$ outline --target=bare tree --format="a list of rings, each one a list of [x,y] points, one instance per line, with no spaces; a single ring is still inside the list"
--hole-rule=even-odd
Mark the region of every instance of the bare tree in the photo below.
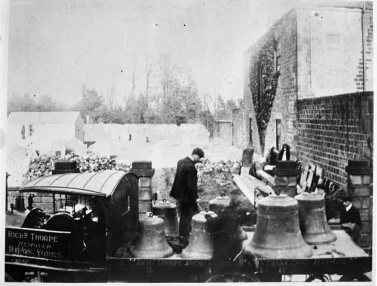
[[[145,74],[146,78],[145,95],[145,100],[148,107],[149,99],[149,93],[150,89],[151,81],[152,74],[156,64],[154,60],[152,59],[147,55],[145,57]]]
[[[131,95],[133,96],[135,95],[136,83],[137,78],[136,69],[136,64],[137,66],[136,60],[133,68],[133,70],[131,80],[132,87],[131,90]]]
[[[160,82],[162,90],[162,96],[164,100],[166,100],[173,90],[176,84],[179,70],[178,66],[177,66],[171,62],[170,57],[166,55],[162,55],[160,59],[160,65],[161,69],[160,78]]]
[[[116,96],[116,86],[115,82],[113,82],[110,87],[107,91],[106,94],[106,98],[109,108],[110,112],[113,112],[114,108],[114,104]]]

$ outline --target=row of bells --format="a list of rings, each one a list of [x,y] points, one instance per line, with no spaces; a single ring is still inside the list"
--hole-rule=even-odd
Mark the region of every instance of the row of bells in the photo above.
[[[132,256],[139,258],[164,258],[172,256],[174,252],[167,242],[166,236],[170,236],[174,237],[178,236],[178,222],[176,205],[168,201],[164,200],[153,205],[153,215],[146,215],[140,222],[140,231],[138,237],[132,250]],[[213,252],[213,234],[209,229],[207,221],[208,216],[212,218],[217,218],[217,213],[230,204],[230,197],[220,196],[209,202],[209,211],[203,211],[193,216],[191,224],[191,233],[189,243],[186,249],[183,250],[181,257],[186,258],[212,258]]]
[[[250,242],[244,245],[244,253],[250,253],[255,256],[265,258],[304,258],[313,256],[312,245],[320,245],[334,242],[337,238],[330,228],[327,222],[325,212],[325,203],[324,199],[320,194],[304,192],[292,198],[284,194],[279,195],[273,194],[263,199],[259,202],[256,228],[253,236]]]
[[[279,195],[273,194],[263,199],[259,203],[256,228],[252,239],[244,244],[243,251],[258,257],[269,258],[302,258],[309,257],[313,254],[311,245],[317,245],[330,243],[336,240],[336,236],[331,230],[326,220],[324,199],[321,195],[314,193],[302,193],[294,198],[288,196],[284,194]],[[178,226],[176,206],[170,202],[164,201],[154,206],[153,210],[156,216],[145,217],[141,222],[141,230],[133,251],[133,256],[141,258],[165,258],[173,255],[174,251],[167,243],[165,235],[176,236],[178,232]],[[230,201],[229,197],[222,196],[210,201],[209,211],[203,211],[193,216],[191,224],[192,228],[188,246],[183,250],[181,257],[185,258],[206,259],[211,259],[214,252],[213,244],[214,240],[214,235],[211,231],[206,217],[216,218],[221,211],[228,206]]]

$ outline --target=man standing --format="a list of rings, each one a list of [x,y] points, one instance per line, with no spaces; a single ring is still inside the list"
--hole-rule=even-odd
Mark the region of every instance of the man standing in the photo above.
[[[188,240],[190,234],[191,228],[191,221],[192,217],[195,213],[199,211],[197,203],[198,196],[197,185],[198,178],[197,177],[197,171],[195,165],[200,159],[204,157],[204,153],[202,149],[198,148],[195,148],[190,156],[180,160],[177,164],[177,169],[173,185],[171,190],[170,195],[178,201],[179,201],[180,214],[179,231],[179,235],[187,240]]]

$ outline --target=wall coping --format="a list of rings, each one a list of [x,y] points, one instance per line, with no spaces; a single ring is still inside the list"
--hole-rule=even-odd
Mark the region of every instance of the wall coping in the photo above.
[[[342,94],[333,95],[317,97],[303,98],[297,99],[298,102],[312,101],[319,100],[323,100],[340,97],[354,96],[359,95],[365,97],[369,96],[373,96],[374,92],[372,91],[366,91],[364,92],[358,92]]]

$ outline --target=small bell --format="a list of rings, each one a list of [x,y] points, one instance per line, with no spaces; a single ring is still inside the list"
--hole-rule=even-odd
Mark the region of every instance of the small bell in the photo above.
[[[178,236],[179,232],[178,225],[177,210],[176,205],[165,199],[153,205],[153,213],[157,216],[164,220],[164,227],[165,235],[168,236]]]
[[[222,195],[221,196],[217,196],[216,198],[209,201],[209,210],[212,211],[217,214],[221,213],[230,203],[230,199],[228,196]]]
[[[329,226],[326,220],[325,203],[324,197],[317,193],[310,193],[304,192],[294,198],[298,201],[299,214],[299,218],[300,228],[303,235],[304,240],[309,244],[313,245],[324,244],[332,242],[336,240],[336,235],[332,231]]]
[[[139,258],[164,258],[172,256],[174,253],[173,249],[169,246],[166,240],[164,230],[164,223],[163,219],[153,215],[152,213],[148,213],[140,222],[141,230],[138,237],[133,249],[131,251],[133,256]]]
[[[214,235],[211,231],[209,225],[207,221],[206,216],[210,216],[210,218],[217,218],[217,215],[212,211],[201,211],[201,212],[193,216],[191,224],[192,228],[188,246],[183,251],[181,255],[182,258],[208,259],[211,259],[213,255],[213,251]]]

